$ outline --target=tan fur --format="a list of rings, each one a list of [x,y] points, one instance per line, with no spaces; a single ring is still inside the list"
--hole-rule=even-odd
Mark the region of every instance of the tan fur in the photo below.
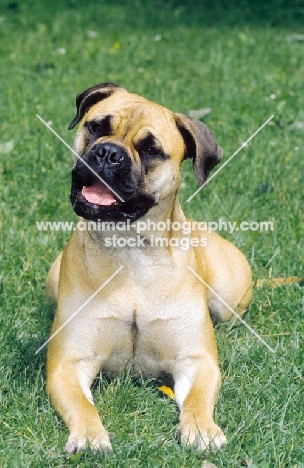
[[[222,431],[213,421],[213,412],[220,381],[216,343],[209,313],[220,320],[229,320],[233,314],[189,271],[188,265],[234,309],[239,306],[238,312],[242,314],[250,301],[252,280],[249,266],[244,256],[236,247],[213,232],[191,232],[194,237],[206,237],[207,246],[182,250],[178,248],[103,248],[105,232],[75,231],[65,250],[52,267],[47,279],[47,290],[50,297],[56,297],[59,282],[56,314],[52,330],[52,334],[69,319],[96,290],[119,268],[124,267],[49,343],[47,368],[48,380],[47,387],[53,402],[68,426],[70,433],[66,448],[71,452],[84,449],[88,442],[94,450],[111,449],[110,439],[93,404],[90,388],[97,373],[101,370],[117,373],[123,368],[134,367],[148,377],[157,377],[163,372],[170,373],[174,378],[176,399],[180,409],[179,429],[182,443],[193,445],[202,450],[210,446],[218,448],[227,441]],[[135,162],[138,157],[133,144],[149,127],[153,129],[171,159],[157,164],[154,171],[146,176],[146,190],[155,193],[160,201],[140,221],[151,219],[155,221],[186,221],[178,200],[180,169],[185,150],[183,139],[175,124],[172,112],[135,95],[119,90],[110,97],[90,108],[79,128],[75,141],[75,148],[80,154],[84,151],[85,131],[83,124],[89,117],[110,114],[115,115],[115,132],[108,140],[124,145]],[[180,232],[174,232],[175,237],[186,237]],[[135,233],[124,232],[119,235],[131,236]],[[151,233],[140,233],[148,239]],[[173,234],[161,232],[162,237]]]

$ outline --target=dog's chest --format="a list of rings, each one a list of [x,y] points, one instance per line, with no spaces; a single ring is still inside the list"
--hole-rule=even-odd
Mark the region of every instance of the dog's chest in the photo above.
[[[88,338],[82,352],[88,352],[88,343],[92,343],[91,351],[101,362],[102,368],[115,373],[125,366],[134,366],[141,372],[148,376],[158,376],[162,371],[170,372],[171,363],[187,348],[187,353],[192,346],[194,353],[201,347],[202,325],[205,316],[204,295],[198,290],[190,290],[184,286],[183,272],[176,270],[174,266],[168,264],[168,269],[161,268],[157,265],[144,269],[142,264],[138,264],[138,269],[131,265],[124,267],[124,273],[109,294],[102,294],[94,299],[87,311],[86,318],[90,317],[90,321],[83,322],[81,326]]]
[[[123,367],[133,365],[141,372],[148,376],[158,376],[162,371],[170,372],[173,361],[183,355],[183,350],[195,354],[199,353],[202,342],[202,327],[207,313],[204,289],[193,285],[193,279],[186,267],[187,263],[184,258],[163,255],[156,258],[130,253],[126,258],[116,258],[115,265],[111,264],[115,268],[124,267],[107,286],[100,291],[87,305],[84,312],[78,315],[69,324],[68,341],[79,356],[98,360],[102,368],[117,374]],[[93,274],[101,271],[100,266],[106,262],[95,262]],[[96,279],[96,286],[107,280],[99,275]],[[84,294],[80,302],[86,300]]]
[[[99,319],[100,332],[97,343],[98,355],[104,357],[103,368],[115,373],[125,366],[132,366],[147,376],[157,376],[164,371],[170,372],[172,364],[185,349],[189,352],[191,347],[195,347],[194,354],[201,346],[201,327],[204,315],[202,303],[193,301],[188,303],[179,297],[168,297],[160,301],[155,294],[154,298],[148,295],[137,303],[133,302],[121,304],[120,311],[112,307],[112,313]]]

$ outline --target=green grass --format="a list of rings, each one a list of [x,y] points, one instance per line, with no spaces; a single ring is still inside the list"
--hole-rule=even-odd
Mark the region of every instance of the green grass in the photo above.
[[[190,204],[185,202],[197,187],[190,164],[184,164],[181,198],[187,216],[200,220],[274,221],[273,232],[221,232],[242,249],[250,261],[255,278],[295,275],[303,277],[304,182],[303,131],[294,129],[295,123],[304,121],[303,66],[304,41],[295,40],[294,33],[303,34],[303,9],[298,1],[240,2],[184,2],[176,0],[81,2],[74,0],[47,2],[2,0],[0,7],[1,99],[2,103],[0,143],[1,179],[1,251],[0,374],[0,467],[153,467],[200,467],[204,457],[194,450],[182,448],[174,438],[178,415],[175,403],[158,393],[156,382],[137,382],[126,376],[111,382],[97,381],[94,393],[97,406],[113,438],[114,454],[97,456],[89,452],[70,457],[64,452],[67,430],[48,400],[45,389],[45,351],[35,355],[35,351],[49,335],[54,310],[45,300],[44,281],[51,262],[70,237],[66,232],[37,232],[36,221],[75,220],[69,201],[71,158],[69,152],[35,117],[36,113],[53,122],[53,128],[70,144],[75,132],[67,132],[67,126],[75,115],[74,98],[79,91],[103,81],[114,81],[130,90],[180,112],[211,106],[212,112],[204,121],[213,131],[227,158],[273,113],[274,118]],[[207,457],[219,467],[304,467],[303,436],[303,385],[301,380],[303,348],[303,287],[294,285],[272,290],[267,287],[256,291],[245,320],[261,335],[273,335],[264,339],[277,351],[273,355],[242,325],[219,325],[216,330],[223,378],[222,388],[216,411],[216,419],[225,431],[230,443],[225,449]],[[281,252],[267,265],[277,248]]]

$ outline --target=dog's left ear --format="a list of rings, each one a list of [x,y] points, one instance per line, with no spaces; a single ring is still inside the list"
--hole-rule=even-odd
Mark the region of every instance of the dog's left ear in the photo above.
[[[77,95],[76,100],[77,113],[75,117],[70,124],[68,128],[70,130],[74,128],[79,122],[88,110],[91,107],[98,102],[108,97],[119,89],[124,90],[125,89],[113,83],[102,83],[92,87],[85,90]]]
[[[175,116],[177,126],[184,140],[186,151],[184,159],[193,159],[193,165],[196,178],[200,185],[203,185],[206,181],[208,175],[212,168],[220,162],[223,152],[222,148],[218,146],[213,135],[206,125],[198,120],[192,119],[183,114],[177,113]]]

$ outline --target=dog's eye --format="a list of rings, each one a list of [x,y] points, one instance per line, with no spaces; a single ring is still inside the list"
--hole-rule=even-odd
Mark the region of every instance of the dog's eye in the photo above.
[[[160,151],[157,147],[153,146],[150,146],[145,149],[144,148],[144,153],[145,153],[150,156],[155,156],[159,154],[160,152]]]
[[[111,135],[112,131],[111,123],[112,117],[111,115],[108,115],[99,120],[92,120],[87,121],[85,125],[88,129],[91,135],[98,138]]]
[[[164,155],[160,141],[150,133],[148,132],[146,136],[135,143],[135,147],[137,151],[142,157],[142,158],[147,160],[148,161],[154,159],[162,158]]]
[[[91,133],[92,133],[99,134],[97,135],[103,134],[104,130],[103,126],[101,124],[94,122],[93,121],[90,125],[90,129]]]

